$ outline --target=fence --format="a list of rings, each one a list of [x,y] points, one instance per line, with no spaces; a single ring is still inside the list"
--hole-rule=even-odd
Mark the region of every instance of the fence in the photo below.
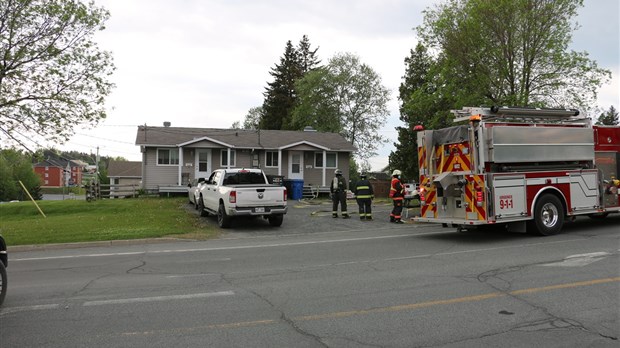
[[[90,184],[85,186],[86,192],[86,200],[89,201],[96,199],[111,199],[118,198],[137,197],[140,189],[139,185],[133,184],[102,184],[91,182]]]

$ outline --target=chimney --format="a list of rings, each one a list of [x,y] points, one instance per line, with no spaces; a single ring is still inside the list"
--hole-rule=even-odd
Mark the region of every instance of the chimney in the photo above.
[[[171,126],[171,122],[167,121],[165,121],[164,123],[163,121],[163,126],[165,127],[169,127]]]

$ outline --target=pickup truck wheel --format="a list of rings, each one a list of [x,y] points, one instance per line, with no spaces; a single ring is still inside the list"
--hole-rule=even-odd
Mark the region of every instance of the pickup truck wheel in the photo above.
[[[277,215],[269,216],[268,219],[269,223],[271,226],[278,227],[282,225],[283,221],[283,215],[279,214],[281,215]]]
[[[0,306],[1,306],[5,298],[7,290],[7,274],[6,269],[3,262],[1,260],[0,263]]]
[[[217,219],[218,225],[221,228],[226,228],[230,227],[231,223],[231,219],[226,213],[225,206],[222,204],[220,204],[217,215]]]
[[[556,234],[561,230],[564,220],[563,206],[560,200],[555,196],[551,194],[543,194],[538,200],[535,205],[533,219],[528,227],[528,232],[535,232],[540,235],[547,236]]]
[[[205,209],[203,200],[202,196],[201,196],[198,201],[198,204],[197,204],[199,212],[201,217],[208,217],[209,215],[209,214]]]

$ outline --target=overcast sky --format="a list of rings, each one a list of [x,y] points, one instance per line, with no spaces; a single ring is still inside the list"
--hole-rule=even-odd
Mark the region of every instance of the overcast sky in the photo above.
[[[393,92],[389,105],[390,117],[380,133],[392,140],[379,150],[379,156],[371,159],[373,169],[378,170],[387,165],[389,154],[397,137],[394,127],[400,126],[397,95],[404,69],[404,59],[417,42],[414,28],[422,23],[422,10],[438,2],[430,0],[219,0],[96,0],[96,4],[110,10],[111,16],[104,31],[97,34],[96,39],[101,48],[112,52],[117,69],[112,79],[117,86],[107,101],[108,118],[93,130],[77,129],[77,135],[64,145],[56,148],[95,153],[98,146],[101,155],[125,157],[130,160],[141,160],[139,149],[134,143],[137,125],[161,126],[165,120],[180,127],[229,128],[234,121],[242,121],[250,108],[262,105],[264,89],[270,79],[269,71],[283,55],[286,42],[290,39],[295,46],[305,33],[323,63],[338,52],[350,52],[356,54],[382,77],[383,84]],[[618,0],[585,0],[577,20],[582,27],[574,34],[572,48],[578,51],[587,51],[599,65],[612,71],[612,82],[599,90],[599,106],[607,110],[611,104],[620,109],[619,75],[620,71],[620,6]]]

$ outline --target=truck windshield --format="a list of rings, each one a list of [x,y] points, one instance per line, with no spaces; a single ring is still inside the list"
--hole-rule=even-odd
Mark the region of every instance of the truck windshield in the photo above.
[[[265,178],[262,173],[256,172],[239,172],[235,173],[226,173],[224,178],[223,185],[228,185],[249,184],[266,184]]]

